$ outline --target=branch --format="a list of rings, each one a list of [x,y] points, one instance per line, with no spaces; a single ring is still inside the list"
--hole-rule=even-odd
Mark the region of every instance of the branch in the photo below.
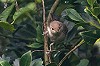
[[[17,2],[17,0],[15,0],[15,5],[17,12],[19,10],[19,6]]]
[[[48,47],[47,38],[48,40],[47,34],[44,34],[44,62],[45,66],[49,63],[49,60],[47,52],[48,51]],[[44,0],[42,0],[43,12],[43,21],[44,33],[47,31],[47,25],[45,19],[46,21],[45,16],[45,11]]]
[[[46,23],[45,19],[46,21],[45,16],[45,11],[44,0],[42,0],[43,12],[43,21],[44,31],[43,32],[45,33],[47,30],[47,26],[50,21],[51,16],[51,12],[52,14],[55,10],[59,2],[59,0],[56,0],[52,7],[51,8],[51,9],[48,16],[47,21]],[[48,39],[47,34],[44,34],[44,56],[45,62],[44,61],[45,66],[51,61],[49,59],[51,58],[47,56],[49,55],[47,54],[48,52],[48,45],[47,41]]]
[[[71,50],[67,53],[59,63],[58,66],[61,66],[62,64],[71,53],[79,47],[84,43],[84,40],[80,40],[82,41]]]
[[[49,14],[47,18],[47,22],[48,24],[46,25],[49,25],[51,18],[51,14],[53,14],[54,13],[56,9],[58,4],[59,4],[59,0],[56,0],[52,7],[51,8]]]
[[[66,50],[47,50],[47,52],[57,52],[68,51],[68,49],[64,49]],[[31,52],[44,52],[44,50],[34,50]]]

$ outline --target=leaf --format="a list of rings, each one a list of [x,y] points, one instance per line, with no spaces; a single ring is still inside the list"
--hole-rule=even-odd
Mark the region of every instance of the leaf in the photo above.
[[[92,5],[94,4],[96,0],[87,0],[87,1],[90,6],[94,6]]]
[[[24,54],[22,56],[20,60],[20,66],[30,66],[31,60],[32,62],[32,56],[31,51],[29,51]]]
[[[19,59],[15,59],[15,61],[13,61],[13,65],[16,66],[20,66],[19,63]]]
[[[71,65],[72,66],[77,65],[79,62],[79,57],[74,53],[70,56],[70,60],[69,58]]]
[[[91,44],[95,42],[98,37],[99,39],[100,35],[100,30],[92,30],[94,31],[89,31],[81,32],[80,34],[82,37],[86,42]]]
[[[35,0],[35,2],[40,4],[42,1],[43,0]]]
[[[67,14],[72,20],[79,21],[84,21],[77,11],[73,9],[66,9]]]
[[[0,20],[2,21],[6,21],[11,12],[14,7],[15,4],[13,2],[13,4],[5,9],[0,15]]]
[[[37,36],[36,41],[37,41],[41,43],[43,43],[43,40],[42,29],[39,24],[37,28],[36,27],[37,32]]]
[[[11,66],[7,61],[3,60],[0,61],[0,66]]]
[[[99,53],[100,51],[100,38],[96,40],[96,43],[95,41],[93,48],[94,46],[94,49],[95,53]],[[96,51],[96,49],[97,49],[97,50]]]
[[[87,66],[89,64],[89,60],[85,59],[82,59],[78,65],[76,66]]]
[[[29,46],[27,47],[35,48],[39,48],[43,46],[42,44],[38,43],[34,43],[26,46]]]
[[[30,66],[43,66],[43,62],[41,58],[33,60]]]
[[[29,3],[28,5],[22,8],[21,7],[18,11],[17,10],[13,16],[13,20],[14,20],[12,23],[12,24],[15,23],[16,20],[22,16],[26,16],[24,15],[29,12],[37,10],[36,9],[36,4],[34,3]]]
[[[0,21],[0,27],[5,28],[3,29],[8,30],[12,32],[15,30],[14,26],[8,23],[9,22],[4,22]]]
[[[94,7],[94,13],[97,17],[100,13],[100,7]]]

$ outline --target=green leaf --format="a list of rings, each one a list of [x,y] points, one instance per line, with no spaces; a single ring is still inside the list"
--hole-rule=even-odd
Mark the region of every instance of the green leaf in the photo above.
[[[66,9],[67,14],[72,20],[79,21],[84,21],[77,11],[73,9]]]
[[[15,0],[0,0],[0,2],[5,3],[5,2],[10,3],[15,2]]]
[[[40,25],[38,25],[36,29],[37,31],[37,36],[36,41],[41,42],[39,43],[43,43],[43,40],[42,29]]]
[[[11,66],[7,61],[3,60],[0,61],[0,66]]]
[[[79,62],[79,57],[74,53],[70,56],[70,60],[69,58],[71,65],[72,66],[77,65]]]
[[[0,20],[2,21],[6,21],[11,12],[14,7],[15,4],[13,2],[13,4],[5,9],[0,15]]]
[[[35,0],[36,3],[42,3],[42,0]]]
[[[98,53],[99,55],[100,49],[100,38],[95,41],[97,42],[95,42],[93,47],[96,48],[94,49],[95,53]],[[97,50],[96,51],[96,49],[97,49]]]
[[[33,13],[36,9],[36,4],[34,3],[29,3],[28,5],[22,8],[21,7],[18,11],[17,10],[13,16],[13,20],[14,20],[12,23],[12,24],[15,23],[16,20],[22,16],[24,16],[29,12],[33,11]]]
[[[85,41],[89,44],[93,44],[96,40],[96,39],[100,37],[100,30],[92,30],[94,31],[89,31],[81,32],[80,34]]]
[[[100,13],[100,7],[94,7],[94,11],[93,11],[96,16],[98,16]]]
[[[36,59],[32,61],[32,66],[43,66],[43,62],[41,58],[37,59]]]
[[[28,47],[35,48],[39,48],[43,46],[42,44],[38,43],[35,43],[28,45]]]
[[[92,5],[94,4],[96,0],[87,0],[87,1],[90,6],[94,6]]]
[[[0,27],[5,28],[3,29],[8,30],[12,32],[15,30],[14,26],[8,23],[9,22],[4,22],[0,21]]]
[[[87,66],[89,64],[89,60],[85,59],[82,59],[78,65],[76,66]]]
[[[30,64],[32,60],[32,55],[31,51],[29,51],[24,54],[22,56],[20,60],[20,66],[30,66]]]

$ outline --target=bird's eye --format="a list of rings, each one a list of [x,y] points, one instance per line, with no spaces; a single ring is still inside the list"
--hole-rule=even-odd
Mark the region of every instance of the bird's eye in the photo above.
[[[53,30],[54,30],[54,28],[50,28]]]

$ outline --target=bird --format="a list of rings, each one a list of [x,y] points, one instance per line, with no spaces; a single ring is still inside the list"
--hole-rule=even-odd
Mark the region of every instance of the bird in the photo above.
[[[52,20],[48,26],[47,25],[48,35],[49,37],[51,42],[54,44],[54,43],[58,43],[62,42],[65,38],[68,31],[67,26],[63,23],[59,21],[55,20],[53,22]]]

